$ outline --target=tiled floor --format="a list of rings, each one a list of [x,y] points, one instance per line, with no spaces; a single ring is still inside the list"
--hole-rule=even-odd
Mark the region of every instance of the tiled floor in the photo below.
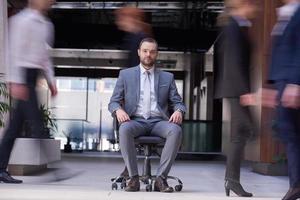
[[[156,192],[146,192],[143,185],[140,192],[132,193],[128,193],[121,190],[113,191],[111,189],[110,177],[119,174],[123,168],[123,164],[122,159],[117,156],[111,158],[108,156],[101,157],[85,156],[65,156],[62,165],[68,168],[68,170],[63,171],[63,175],[70,173],[79,175],[67,180],[58,182],[50,182],[54,177],[52,172],[32,176],[18,177],[24,180],[23,184],[18,185],[0,184],[0,200],[90,200],[120,200],[124,199],[133,200],[201,200],[226,200],[235,199],[280,200],[288,188],[288,181],[287,177],[274,177],[261,175],[251,172],[247,165],[243,166],[241,181],[246,190],[254,193],[254,197],[250,198],[240,198],[235,195],[228,197],[225,196],[224,187],[224,171],[225,169],[223,161],[176,161],[170,175],[175,175],[181,178],[184,184],[183,191],[170,194],[164,194]],[[157,164],[157,160],[154,160],[152,169],[154,174]]]

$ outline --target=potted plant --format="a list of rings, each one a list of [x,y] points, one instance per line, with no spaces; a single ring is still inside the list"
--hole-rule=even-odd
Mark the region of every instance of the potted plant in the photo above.
[[[8,100],[9,96],[7,87],[6,83],[1,80],[0,83],[0,128],[4,127],[5,125],[5,114],[9,111],[10,107],[8,103]],[[2,77],[1,74],[0,77]]]
[[[40,110],[42,114],[44,127],[44,135],[49,137],[50,138],[54,138],[53,134],[52,136],[51,133],[57,131],[57,124],[55,119],[51,118],[52,117],[52,113],[50,109],[44,104],[41,104],[40,106]]]

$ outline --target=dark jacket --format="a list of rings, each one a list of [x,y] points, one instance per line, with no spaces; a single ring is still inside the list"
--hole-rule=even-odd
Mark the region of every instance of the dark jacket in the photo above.
[[[300,6],[290,20],[286,26],[282,34],[273,37],[271,60],[270,66],[269,77],[269,81],[274,82],[278,82],[283,81],[289,84],[300,84]]]
[[[215,71],[215,98],[224,98],[239,97],[250,92],[250,66],[251,48],[248,33],[248,27],[240,27],[235,19],[231,17],[229,17],[227,26],[224,27],[221,33],[220,40],[218,48],[218,65]]]

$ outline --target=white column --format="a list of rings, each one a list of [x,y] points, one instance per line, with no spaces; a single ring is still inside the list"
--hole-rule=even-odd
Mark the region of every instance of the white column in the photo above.
[[[7,24],[8,19],[7,8],[7,0],[0,0],[0,73],[5,73],[8,62],[7,54],[8,38],[8,28]]]

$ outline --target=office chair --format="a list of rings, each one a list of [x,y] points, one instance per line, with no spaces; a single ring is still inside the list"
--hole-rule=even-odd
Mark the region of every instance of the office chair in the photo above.
[[[146,185],[146,190],[147,192],[151,192],[153,187],[153,181],[155,180],[156,176],[152,176],[151,173],[151,157],[154,153],[160,157],[160,155],[157,150],[158,148],[162,148],[163,147],[165,143],[165,139],[157,136],[140,136],[136,138],[135,137],[135,141],[136,147],[138,152],[143,152],[145,157],[144,159],[144,163],[142,176],[139,176],[140,181]],[[120,188],[123,189],[126,187],[126,180],[129,179],[129,175],[125,173],[128,173],[126,166],[125,169],[120,175],[116,177],[111,179],[112,183],[112,190],[117,190],[118,188],[118,183],[120,183]],[[115,141],[119,143],[119,126],[118,121],[116,117],[114,117],[114,124],[113,122],[114,129],[114,133]],[[183,187],[183,183],[182,182],[179,178],[172,176],[168,176],[167,179],[171,179],[176,180],[178,184],[174,187],[175,191],[181,191]]]

